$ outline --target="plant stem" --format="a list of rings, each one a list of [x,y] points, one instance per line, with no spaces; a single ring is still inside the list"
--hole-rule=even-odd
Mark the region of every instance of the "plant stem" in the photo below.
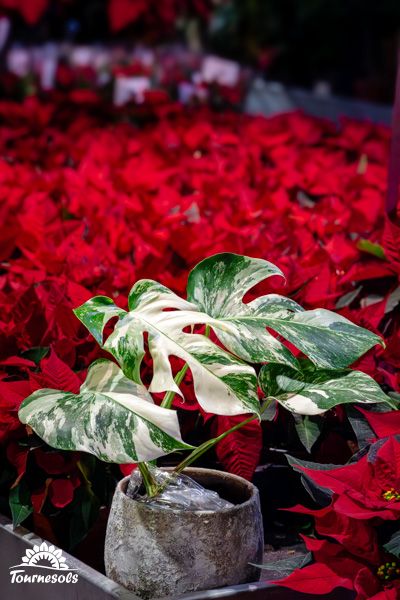
[[[163,486],[158,485],[151,472],[149,469],[148,464],[144,462],[139,462],[138,465],[142,478],[143,485],[145,486],[147,497],[154,497],[162,491],[166,484]],[[165,395],[160,406],[164,408],[170,409],[174,398],[177,392],[172,391],[168,391]],[[176,375],[174,381],[178,387],[181,384],[189,367],[186,362],[181,369]],[[209,337],[210,333],[210,328],[207,324],[204,336]]]
[[[258,415],[254,414],[249,417],[243,421],[237,424],[230,429],[221,434],[217,437],[207,441],[202,444],[198,447],[177,466],[174,470],[176,474],[180,473],[187,467],[191,464],[215,445],[221,441],[230,434],[238,430],[255,419],[257,419]],[[260,411],[260,415],[266,410],[271,403],[273,399],[270,399],[265,402]]]
[[[160,487],[157,483],[152,474],[146,462],[139,462],[138,467],[142,477],[142,481],[145,488],[147,496],[151,498],[157,495],[160,491]]]
[[[165,395],[165,396],[160,406],[164,408],[170,409],[172,405],[173,400],[175,396],[176,392],[172,391],[168,391]],[[182,368],[177,374],[174,379],[175,383],[179,386],[180,384],[183,380],[186,373],[188,369],[188,366],[185,362],[185,364]]]

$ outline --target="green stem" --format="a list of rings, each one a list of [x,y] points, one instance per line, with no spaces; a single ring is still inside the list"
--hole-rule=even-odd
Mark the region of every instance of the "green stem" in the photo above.
[[[160,406],[164,408],[170,409],[172,405],[173,400],[175,396],[176,392],[172,391],[168,391],[165,395],[163,400]],[[177,374],[174,379],[175,383],[179,386],[183,380],[186,373],[188,369],[188,365],[186,363],[182,368]]]
[[[152,474],[146,462],[139,462],[138,467],[142,477],[142,481],[145,487],[147,496],[151,498],[157,495],[160,491],[160,487],[157,483]]]
[[[237,424],[230,429],[221,434],[217,437],[207,441],[202,444],[198,447],[188,456],[174,469],[174,473],[180,473],[187,467],[209,450],[215,445],[221,441],[230,434],[238,430],[255,419],[257,419],[258,415],[254,414],[249,417],[243,421]],[[273,399],[268,399],[261,408],[260,413],[261,414],[266,410],[271,403]]]

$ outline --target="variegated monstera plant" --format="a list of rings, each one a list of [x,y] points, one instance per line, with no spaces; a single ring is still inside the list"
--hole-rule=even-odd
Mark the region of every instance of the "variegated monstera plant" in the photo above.
[[[148,495],[155,495],[158,490],[147,463],[174,451],[191,451],[176,470],[180,471],[232,430],[194,449],[182,440],[176,411],[171,408],[175,394],[183,396],[179,386],[189,368],[193,378],[194,391],[200,405],[205,411],[220,415],[249,415],[235,429],[252,419],[262,417],[268,405],[277,401],[294,414],[309,418],[321,414],[338,404],[356,402],[390,404],[391,400],[369,375],[346,368],[373,346],[383,341],[371,332],[355,325],[343,317],[324,309],[306,311],[291,299],[275,294],[264,295],[246,304],[243,300],[244,295],[259,282],[274,275],[284,276],[279,269],[267,261],[226,253],[207,258],[196,266],[189,275],[186,301],[154,280],[139,280],[129,293],[129,311],[122,310],[108,297],[96,296],[75,310],[76,315],[99,343],[115,360],[97,360],[90,368],[78,395],[51,389],[38,390],[23,401],[19,413],[20,418],[51,446],[61,449],[86,451],[105,461],[119,463],[138,462]],[[148,389],[141,380],[142,362],[147,351],[153,360],[152,378]],[[185,365],[174,377],[169,357],[178,357]],[[103,343],[104,327],[114,316],[118,319],[111,334]],[[153,402],[151,393],[166,393],[160,406]],[[283,340],[299,350],[305,358],[297,359]],[[257,391],[259,385],[267,398],[261,404]],[[218,345],[209,339],[211,329],[219,341]],[[257,377],[255,365],[263,364]],[[205,326],[205,333],[199,334],[199,325]]]

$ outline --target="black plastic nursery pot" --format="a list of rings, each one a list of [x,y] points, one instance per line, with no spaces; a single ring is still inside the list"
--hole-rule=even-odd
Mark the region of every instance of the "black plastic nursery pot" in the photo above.
[[[1,597],[5,600],[132,600],[139,600],[136,595],[76,558],[62,550],[62,554],[68,569],[63,571],[57,571],[57,576],[61,573],[67,580],[68,572],[72,574],[69,581],[64,580],[53,582],[24,581],[12,572],[25,570],[21,566],[23,557],[36,546],[40,547],[44,541],[53,554],[59,549],[22,527],[14,529],[10,520],[0,514],[0,583]],[[346,590],[339,589],[328,595],[319,596],[297,593],[264,581],[174,596],[174,600],[214,600],[221,599],[238,600],[309,600],[320,598],[332,600],[351,600],[355,596]],[[103,548],[93,548],[94,553],[103,552]],[[33,567],[28,574],[32,577],[36,573]],[[76,582],[71,578],[76,575]],[[50,577],[56,571],[51,571]]]

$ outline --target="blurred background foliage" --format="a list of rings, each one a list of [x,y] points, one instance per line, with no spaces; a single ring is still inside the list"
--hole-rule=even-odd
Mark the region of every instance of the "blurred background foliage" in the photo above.
[[[400,0],[161,0],[157,2],[142,0],[50,0],[26,0],[31,3],[46,6],[39,21],[33,25],[28,25],[16,10],[10,10],[13,16],[14,38],[37,44],[52,39],[66,39],[80,43],[112,41],[126,42],[139,41],[148,44],[183,41],[194,35],[203,49],[257,68],[269,78],[302,87],[312,87],[319,81],[327,81],[335,93],[389,103],[392,99],[397,47],[400,27]],[[113,27],[110,18],[110,4],[120,5],[121,13],[134,15],[123,26]],[[0,7],[10,12],[9,7],[19,4],[14,0],[0,0]]]

